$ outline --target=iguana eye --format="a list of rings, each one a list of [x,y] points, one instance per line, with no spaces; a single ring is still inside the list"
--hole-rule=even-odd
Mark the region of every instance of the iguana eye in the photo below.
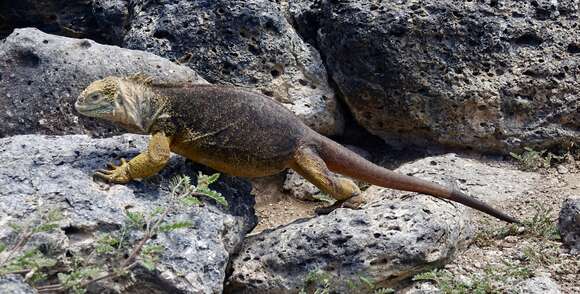
[[[88,98],[88,100],[94,102],[98,100],[99,100],[100,96],[98,93],[95,93],[91,95]]]

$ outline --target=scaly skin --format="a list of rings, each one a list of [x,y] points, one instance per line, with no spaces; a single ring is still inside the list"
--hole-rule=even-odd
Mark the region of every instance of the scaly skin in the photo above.
[[[167,164],[171,151],[197,162],[234,176],[256,177],[272,175],[291,168],[325,192],[338,200],[336,205],[327,210],[345,206],[355,208],[361,206],[360,190],[352,180],[332,174],[331,171],[384,187],[423,193],[458,202],[509,222],[517,222],[517,220],[485,204],[458,191],[427,181],[393,172],[368,161],[331,140],[320,135],[307,126],[289,110],[266,96],[240,88],[209,85],[181,85],[155,84],[148,78],[140,75],[128,78],[110,77],[94,82],[83,91],[74,106],[81,114],[107,120],[120,125],[135,133],[148,134],[152,136],[146,151],[127,162],[123,160],[120,166],[110,165],[111,169],[97,171],[97,176],[114,183],[124,183],[156,174]]]

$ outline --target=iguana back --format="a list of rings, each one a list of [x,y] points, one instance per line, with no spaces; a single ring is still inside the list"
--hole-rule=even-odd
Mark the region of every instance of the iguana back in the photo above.
[[[195,85],[188,87],[157,88],[153,91],[167,101],[171,113],[169,121],[161,121],[159,126],[153,126],[175,136],[171,145],[175,152],[196,161],[217,168],[226,169],[229,174],[241,176],[261,176],[268,175],[286,169],[301,141],[308,132],[313,132],[301,121],[296,119],[295,115],[279,103],[266,96],[240,88],[208,85]]]

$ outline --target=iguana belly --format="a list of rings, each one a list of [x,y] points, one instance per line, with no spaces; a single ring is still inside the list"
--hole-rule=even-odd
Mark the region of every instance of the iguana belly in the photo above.
[[[177,142],[171,146],[171,151],[185,157],[193,161],[207,166],[219,171],[233,176],[250,177],[262,177],[276,174],[288,168],[291,156],[275,156],[267,160],[261,156],[256,156],[259,151],[253,152],[240,152],[234,148],[221,148],[214,146],[211,148],[203,148],[203,146],[197,146],[185,143]]]

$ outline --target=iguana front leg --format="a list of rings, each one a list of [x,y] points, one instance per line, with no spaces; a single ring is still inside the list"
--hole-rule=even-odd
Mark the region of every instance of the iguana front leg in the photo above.
[[[162,132],[158,132],[153,134],[149,142],[147,150],[143,152],[129,161],[121,159],[121,166],[116,166],[109,163],[110,170],[98,170],[95,174],[95,176],[114,183],[126,183],[134,179],[140,179],[154,175],[162,169],[168,162],[170,155],[170,144],[171,138],[167,136]]]

